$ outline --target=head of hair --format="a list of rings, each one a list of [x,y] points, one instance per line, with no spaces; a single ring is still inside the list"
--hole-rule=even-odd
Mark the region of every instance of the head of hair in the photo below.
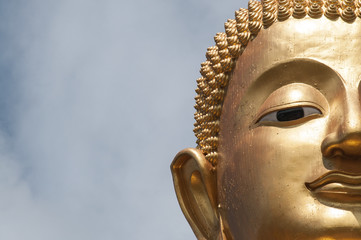
[[[215,167],[219,158],[218,154],[220,123],[223,102],[226,92],[229,79],[238,58],[242,53],[249,42],[256,38],[257,34],[264,28],[269,28],[273,23],[285,21],[292,17],[298,19],[309,17],[315,19],[325,17],[330,20],[336,20],[340,18],[345,22],[350,23],[354,22],[357,18],[361,18],[361,0],[265,0],[261,2],[254,0],[250,0],[248,4],[248,10],[242,8],[235,12],[235,19],[229,19],[225,24],[225,32],[217,33],[214,38],[216,46],[208,47],[206,55],[207,60],[201,64],[200,74],[203,76],[197,79],[195,114],[194,132],[197,138],[197,148],[201,149],[207,160]]]

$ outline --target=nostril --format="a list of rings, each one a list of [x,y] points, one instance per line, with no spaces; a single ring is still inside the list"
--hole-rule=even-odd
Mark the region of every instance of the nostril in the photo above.
[[[344,155],[345,154],[341,147],[339,143],[332,142],[325,143],[327,142],[323,142],[322,146],[321,147],[322,155],[327,158],[331,158]]]
[[[322,149],[323,156],[327,158],[331,158],[345,156],[345,152],[342,149],[338,144],[332,144],[334,145],[330,145]]]
[[[341,149],[338,146],[340,141],[338,140],[340,139],[337,133],[338,132],[335,132],[330,134],[322,141],[321,146],[321,150],[323,157],[324,157],[328,158],[332,156],[337,149]]]
[[[335,148],[331,150],[331,156],[329,157],[337,157],[344,156],[345,154],[343,150],[339,148]]]

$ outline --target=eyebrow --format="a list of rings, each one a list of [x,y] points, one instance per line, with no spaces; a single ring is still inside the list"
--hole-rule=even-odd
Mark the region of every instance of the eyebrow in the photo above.
[[[336,71],[329,66],[316,60],[309,58],[298,58],[279,63],[271,67],[255,78],[255,79],[244,96],[251,95],[258,98],[262,97],[265,98],[280,87],[293,83],[304,83],[316,88],[322,93],[339,90],[337,88],[344,86],[344,80]]]
[[[326,64],[310,58],[294,58],[274,65],[264,71],[259,75],[249,80],[252,82],[248,87],[248,88],[242,95],[239,102],[232,107],[237,113],[234,119],[235,123],[239,123],[239,118],[246,109],[258,109],[264,101],[268,98],[271,93],[284,86],[293,83],[300,83],[309,85],[321,92],[325,96],[327,100],[331,100],[326,96],[336,96],[340,88],[344,88],[344,82],[341,76],[336,71]]]

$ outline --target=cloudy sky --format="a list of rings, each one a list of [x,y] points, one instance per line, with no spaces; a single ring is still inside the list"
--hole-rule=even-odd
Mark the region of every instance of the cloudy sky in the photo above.
[[[173,188],[169,166],[175,154],[183,148],[195,146],[195,138],[192,133],[196,80],[199,76],[199,65],[203,61],[206,48],[213,45],[213,36],[223,29],[223,23],[229,18],[233,18],[235,9],[246,6],[245,0],[138,0],[134,1],[112,0],[0,0],[0,239],[13,240],[66,240],[85,239],[89,240],[142,239],[195,239],[179,208]]]

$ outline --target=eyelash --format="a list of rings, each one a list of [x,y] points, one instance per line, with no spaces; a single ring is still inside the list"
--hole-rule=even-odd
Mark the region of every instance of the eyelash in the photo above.
[[[299,106],[297,107],[288,108],[284,109],[281,109],[277,111],[274,111],[264,115],[257,121],[258,123],[265,122],[289,122],[315,115],[322,115],[322,113],[318,108],[307,106],[305,107]]]

